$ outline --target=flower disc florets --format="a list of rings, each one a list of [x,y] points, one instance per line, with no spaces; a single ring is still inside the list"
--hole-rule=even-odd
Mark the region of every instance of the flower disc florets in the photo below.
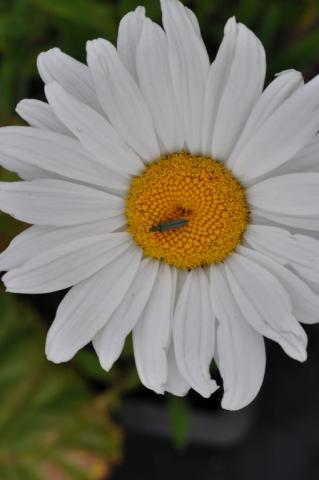
[[[248,210],[244,189],[231,173],[222,163],[208,157],[192,155],[184,152],[164,156],[147,166],[140,176],[134,177],[128,194],[126,212],[130,233],[146,255],[163,261],[178,268],[189,269],[222,261],[233,251],[240,241],[248,221]]]

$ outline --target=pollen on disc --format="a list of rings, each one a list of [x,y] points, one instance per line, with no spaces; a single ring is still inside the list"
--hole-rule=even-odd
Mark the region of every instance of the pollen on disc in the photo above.
[[[249,216],[245,190],[228,169],[220,162],[208,157],[196,156],[184,152],[162,156],[159,160],[149,164],[140,175],[133,178],[126,200],[126,214],[129,231],[135,241],[143,250],[145,255],[163,261],[180,269],[190,269],[223,261],[236,247],[240,242],[248,221]],[[161,230],[161,225],[167,226]]]

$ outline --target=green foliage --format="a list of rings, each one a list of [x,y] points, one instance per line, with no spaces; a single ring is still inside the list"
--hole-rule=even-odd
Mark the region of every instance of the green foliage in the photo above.
[[[170,395],[166,398],[168,398],[168,409],[170,420],[172,440],[175,447],[181,450],[185,448],[188,442],[189,426],[190,412],[190,408],[187,401],[185,397],[177,397]]]
[[[1,325],[0,339],[0,480],[59,478],[56,472],[60,472],[61,478],[76,480],[100,479],[107,472],[110,463],[117,462],[120,457],[121,435],[106,415],[105,404],[98,398],[94,398],[81,378],[69,367],[53,365],[46,360],[43,353],[44,347],[44,334],[32,310],[23,305],[19,305],[14,296],[0,294]]]
[[[31,0],[31,3],[38,7],[40,11],[44,11],[57,18],[63,19],[74,22],[74,27],[85,27],[92,28],[99,31],[104,31],[110,33],[115,34],[115,19],[113,18],[114,10],[111,5],[103,4],[99,2],[93,2],[89,0]]]

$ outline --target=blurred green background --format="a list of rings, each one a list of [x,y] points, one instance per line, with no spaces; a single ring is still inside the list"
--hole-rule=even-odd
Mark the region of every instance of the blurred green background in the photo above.
[[[122,358],[110,374],[103,372],[90,348],[85,349],[68,365],[57,366],[47,363],[44,354],[44,338],[58,300],[55,296],[33,299],[7,295],[0,291],[0,480],[85,480],[110,478],[113,466],[123,461],[123,439],[125,435],[113,419],[120,412],[123,399],[127,394],[139,388],[129,341]],[[136,0],[0,0],[0,125],[23,123],[15,114],[15,106],[23,97],[43,98],[43,88],[36,70],[36,57],[40,52],[56,46],[78,59],[85,61],[85,41],[100,36],[116,41],[118,23],[123,15],[141,3]],[[268,63],[268,80],[277,72],[291,68],[301,70],[307,79],[319,71],[319,3],[314,0],[196,0],[184,2],[198,14],[204,40],[213,59],[222,36],[224,22],[232,15],[255,31],[266,48]],[[187,442],[188,404],[181,400],[162,398],[170,413],[173,445],[183,447]],[[11,239],[24,227],[7,216],[0,215],[0,250],[4,249]],[[143,3],[149,16],[160,22],[159,1],[149,0]],[[14,178],[11,174],[0,170],[0,180]]]

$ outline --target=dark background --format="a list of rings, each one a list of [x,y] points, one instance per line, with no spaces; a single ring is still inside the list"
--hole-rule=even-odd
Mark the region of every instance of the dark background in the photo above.
[[[242,437],[229,437],[229,445],[225,444],[211,446],[198,444],[191,444],[181,452],[175,450],[167,440],[159,439],[154,436],[137,435],[129,432],[125,445],[126,460],[124,465],[117,470],[112,478],[119,480],[149,478],[156,480],[164,478],[182,478],[186,480],[197,478],[201,480],[236,480],[240,479],[251,480],[317,480],[319,476],[319,388],[318,384],[319,366],[319,327],[308,328],[310,334],[309,361],[304,364],[298,364],[287,357],[275,346],[269,343],[267,351],[268,355],[267,371],[264,384],[257,400],[241,412],[232,414],[234,425],[238,423],[238,415],[247,414],[247,430],[242,432]],[[214,422],[209,416],[210,400],[196,406],[206,410],[207,418],[207,429],[214,429]]]

